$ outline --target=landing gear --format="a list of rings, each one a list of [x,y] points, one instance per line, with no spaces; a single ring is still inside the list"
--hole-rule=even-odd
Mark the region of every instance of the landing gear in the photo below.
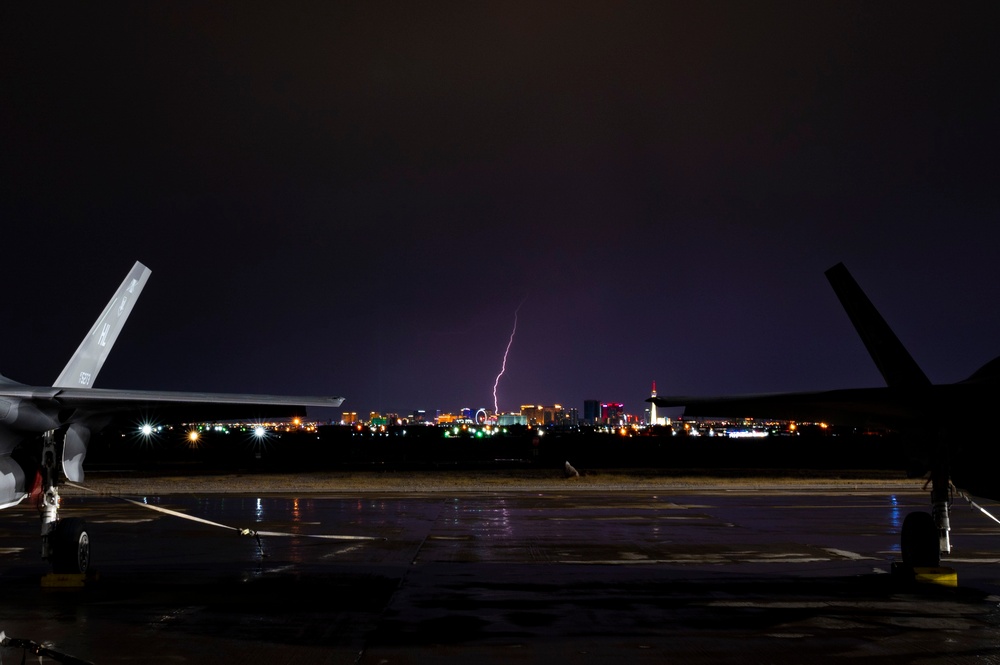
[[[901,538],[901,555],[904,564],[913,567],[937,567],[940,562],[940,549],[938,528],[932,515],[927,512],[912,512],[905,517],[903,524]]]
[[[88,572],[90,561],[90,541],[84,520],[79,518],[69,518],[58,521],[54,533],[49,536],[50,555],[49,560],[55,573],[84,574]]]
[[[908,514],[904,520],[901,535],[901,554],[903,563],[910,567],[939,567],[942,553],[950,553],[950,507],[951,499],[949,474],[938,465],[930,475],[932,512],[916,512]]]
[[[937,531],[940,552],[947,554],[951,552],[950,535],[950,522],[951,484],[948,472],[938,470],[933,472],[931,478],[932,486],[931,493],[932,515]]]
[[[42,557],[49,561],[54,573],[86,575],[90,565],[90,539],[84,520],[77,518],[59,519],[58,513],[61,501],[57,485],[64,479],[61,473],[61,446],[54,430],[50,430],[43,435],[43,442],[41,471],[42,483],[39,507],[41,518]]]

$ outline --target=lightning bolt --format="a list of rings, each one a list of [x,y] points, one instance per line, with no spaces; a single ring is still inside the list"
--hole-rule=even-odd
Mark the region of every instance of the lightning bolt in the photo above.
[[[502,366],[500,371],[496,378],[493,389],[494,405],[494,413],[499,414],[497,394],[497,389],[501,376],[505,373],[507,359],[517,328],[517,315],[526,298],[525,296],[515,310],[514,315],[514,322],[512,331],[503,356]]]

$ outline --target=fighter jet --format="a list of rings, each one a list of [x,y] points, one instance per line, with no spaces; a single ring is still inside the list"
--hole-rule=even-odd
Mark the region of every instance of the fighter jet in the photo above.
[[[91,387],[152,271],[137,261],[52,386],[48,387],[28,386],[0,376],[0,509],[14,506],[30,496],[40,501],[42,553],[57,573],[86,573],[90,562],[90,539],[84,521],[78,518],[59,519],[59,485],[84,482],[83,464],[90,436],[117,418],[147,413],[195,413],[208,418],[241,417],[281,417],[304,414],[306,406],[339,407],[344,398],[100,389]]]
[[[917,462],[930,487],[931,512],[913,512],[905,518],[901,535],[902,563],[914,566],[939,566],[941,553],[951,553],[949,510],[954,487],[974,495],[1000,501],[1000,487],[994,478],[991,451],[973,448],[969,432],[957,433],[936,418],[934,414],[946,414],[951,422],[981,421],[983,414],[992,413],[1000,398],[1000,357],[987,363],[965,380],[950,384],[932,384],[842,263],[835,265],[824,273],[885,381],[886,387],[714,397],[660,396],[647,399],[659,407],[684,406],[684,416],[744,416],[859,426],[882,426],[903,434],[908,444],[909,460],[901,460],[901,467]]]

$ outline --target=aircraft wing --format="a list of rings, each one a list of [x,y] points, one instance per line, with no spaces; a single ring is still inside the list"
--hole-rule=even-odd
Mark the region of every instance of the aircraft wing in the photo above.
[[[694,417],[747,417],[860,426],[881,426],[891,428],[903,428],[925,422],[937,414],[947,414],[951,419],[975,418],[991,412],[1000,396],[1000,388],[960,382],[911,388],[883,387],[832,390],[827,391],[702,397],[686,396],[660,396],[648,399],[659,407],[684,407],[684,415]]]
[[[339,407],[343,401],[343,397],[305,396],[285,396],[252,394],[164,391],[121,390],[89,388],[63,388],[54,390],[43,398],[61,407],[108,414],[132,411],[165,411],[191,415],[212,414],[207,417],[220,418],[242,416],[279,416],[303,414],[306,407]],[[35,395],[36,400],[41,396]]]
[[[697,397],[687,396],[666,396],[647,399],[659,407],[684,407],[684,415],[692,417],[740,417],[856,425],[898,425],[913,418],[913,395],[906,391],[883,388],[863,388],[810,392],[759,394],[731,396]]]
[[[289,396],[225,393],[127,390],[82,388],[37,387],[2,381],[0,385],[0,420],[33,414],[46,414],[54,418],[49,424],[54,427],[63,421],[54,414],[75,414],[72,419],[85,419],[136,413],[145,415],[154,413],[183,420],[249,417],[284,417],[304,414],[307,407],[338,408],[345,398],[322,396]]]
[[[54,390],[51,398],[66,406],[93,408],[103,406],[148,406],[191,403],[196,404],[234,404],[298,406],[339,407],[343,401],[343,397],[298,396],[172,391],[119,390],[115,389],[83,389],[66,388]]]

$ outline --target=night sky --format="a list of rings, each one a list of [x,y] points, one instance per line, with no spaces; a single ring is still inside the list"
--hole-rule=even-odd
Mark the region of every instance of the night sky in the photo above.
[[[660,394],[722,394],[880,385],[881,380],[822,274],[840,260],[846,264],[933,382],[959,381],[1000,352],[1000,129],[1000,7],[997,3],[749,2],[504,2],[434,3],[6,3],[0,10],[0,217],[4,298],[0,373],[21,382],[50,385],[133,262],[140,259],[154,272],[97,383],[97,387],[343,395],[345,411],[493,408],[493,387],[520,303],[518,326],[498,393],[501,410],[552,402],[582,409],[583,399],[625,402],[626,411],[642,414],[654,378]]]

